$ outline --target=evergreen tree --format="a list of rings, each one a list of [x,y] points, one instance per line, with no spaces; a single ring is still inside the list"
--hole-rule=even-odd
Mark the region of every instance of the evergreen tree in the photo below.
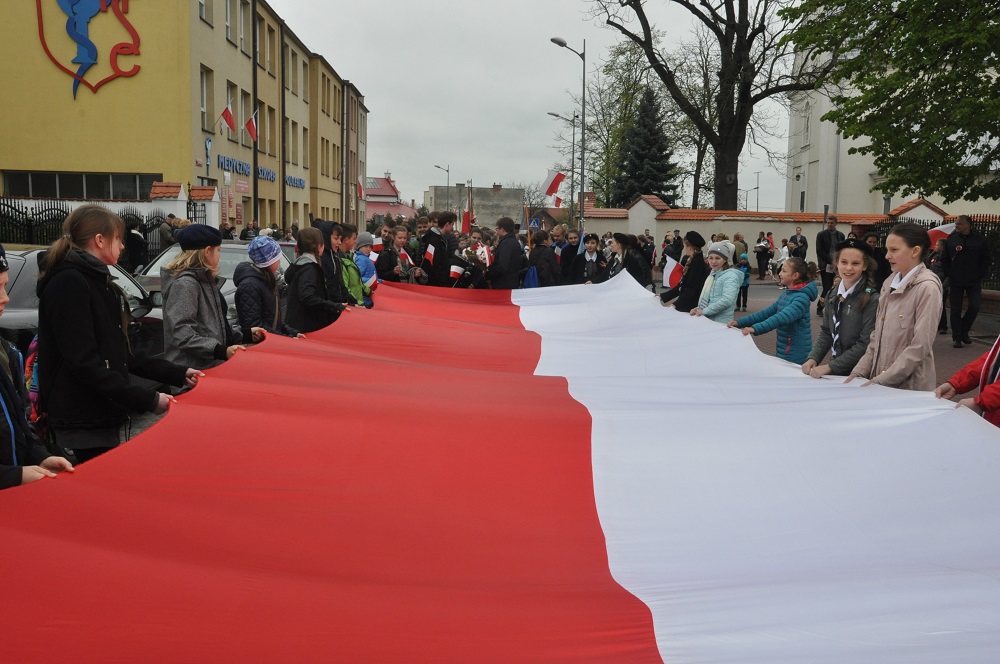
[[[620,146],[619,163],[614,181],[610,203],[612,207],[625,207],[638,196],[648,194],[656,195],[669,205],[674,205],[677,197],[678,164],[672,161],[673,151],[665,132],[660,104],[653,90],[647,86],[638,105],[634,121],[625,129]]]

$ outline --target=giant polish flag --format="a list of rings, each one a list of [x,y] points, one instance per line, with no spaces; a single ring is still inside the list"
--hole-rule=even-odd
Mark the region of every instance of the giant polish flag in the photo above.
[[[151,429],[71,474],[0,492],[0,552],[4,573],[4,661],[653,662],[993,662],[1000,647],[1000,437],[984,420],[932,395],[803,376],[797,367],[763,355],[736,330],[667,309],[625,273],[602,285],[484,292],[384,284],[376,310],[351,310],[329,328],[299,340],[273,336],[210,372]]]
[[[561,184],[565,177],[563,173],[550,169],[548,172],[547,177],[542,186],[546,196],[552,196],[558,191]]]

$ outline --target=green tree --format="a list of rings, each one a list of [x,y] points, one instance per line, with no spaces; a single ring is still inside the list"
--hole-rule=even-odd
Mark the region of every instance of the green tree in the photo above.
[[[624,207],[643,194],[656,195],[670,205],[675,205],[677,194],[677,185],[675,181],[679,175],[676,163],[671,161],[673,153],[670,142],[664,130],[662,112],[656,95],[650,87],[646,87],[638,104],[634,120],[624,130],[619,151],[619,160],[610,203],[614,207]]]
[[[793,92],[812,90],[830,69],[830,62],[804,58],[804,66],[795,67],[792,47],[782,39],[802,20],[781,16],[778,11],[800,0],[672,0],[594,0],[596,14],[640,48],[650,66],[680,110],[708,142],[714,154],[714,179],[715,207],[719,209],[737,209],[739,188],[738,181],[739,159],[753,130],[752,120],[760,105]],[[714,117],[706,113],[680,82],[676,65],[659,50],[657,35],[647,12],[647,6],[664,5],[686,10],[696,22],[710,33],[718,57],[717,92],[712,100]]]
[[[808,19],[790,37],[798,49],[820,54],[811,59],[832,63],[829,90],[835,108],[823,117],[835,123],[843,136],[853,139],[867,138],[870,142],[851,151],[872,155],[883,180],[874,187],[888,194],[938,193],[948,202],[960,199],[1000,198],[1000,98],[997,75],[1000,70],[1000,24],[995,3],[942,0],[806,0],[782,13],[790,20]]]

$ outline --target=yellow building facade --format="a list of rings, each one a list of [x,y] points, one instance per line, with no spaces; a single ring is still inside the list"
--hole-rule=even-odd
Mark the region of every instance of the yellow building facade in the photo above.
[[[220,218],[240,227],[254,217],[264,226],[307,225],[310,215],[345,222],[343,201],[349,188],[345,173],[364,175],[365,146],[345,130],[344,81],[321,55],[311,52],[264,0],[189,0],[182,2],[130,2],[126,0],[84,0],[70,20],[55,0],[10,3],[0,29],[4,98],[0,136],[0,196],[42,199],[107,200],[144,200],[155,180],[216,186],[222,202]],[[256,144],[245,124],[253,116],[256,121]],[[351,140],[350,163],[344,163],[343,144]],[[234,131],[222,118],[231,107]],[[351,86],[364,114],[363,97]]]

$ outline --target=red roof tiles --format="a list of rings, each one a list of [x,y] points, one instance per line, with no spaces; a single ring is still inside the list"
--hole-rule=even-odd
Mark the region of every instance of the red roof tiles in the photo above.
[[[948,216],[946,211],[922,198],[916,198],[902,204],[889,212],[889,216],[897,217],[902,216],[916,208],[923,206],[933,211],[938,214],[943,218]]]
[[[182,187],[182,183],[160,182],[153,182],[150,194],[150,199],[171,198],[176,199],[180,197]]]
[[[792,223],[823,222],[823,213],[801,212],[768,212],[762,211],[728,210],[684,209],[676,208],[662,212],[655,218],[660,221],[674,220],[679,221],[762,221],[782,223]],[[836,214],[839,222],[853,224],[869,224],[889,220],[889,216],[882,214]]]
[[[209,201],[213,200],[216,194],[216,190],[214,186],[200,185],[192,186],[190,190],[190,200],[196,200]]]

